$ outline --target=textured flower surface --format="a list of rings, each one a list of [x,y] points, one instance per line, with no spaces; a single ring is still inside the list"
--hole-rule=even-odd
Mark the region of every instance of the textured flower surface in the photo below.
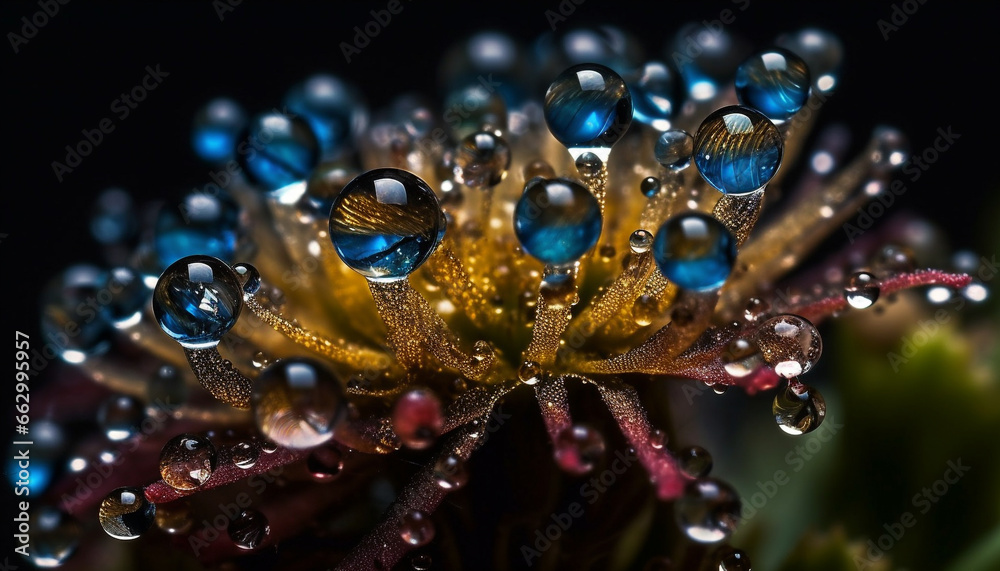
[[[183,134],[209,176],[176,200],[148,202],[142,193],[108,189],[91,206],[91,232],[104,262],[71,265],[45,287],[34,368],[62,361],[32,395],[33,471],[31,505],[30,559],[36,566],[86,567],[111,556],[124,568],[147,564],[231,568],[457,569],[476,568],[750,569],[752,557],[769,568],[891,568],[892,553],[931,508],[969,486],[960,448],[934,452],[927,478],[886,515],[844,517],[851,530],[786,512],[831,509],[798,494],[851,485],[847,476],[826,487],[796,487],[864,418],[908,418],[851,402],[894,398],[832,378],[829,355],[872,357],[857,340],[915,328],[866,371],[957,366],[941,336],[955,312],[977,313],[989,295],[990,258],[969,251],[944,255],[930,224],[910,216],[878,221],[914,182],[964,135],[950,126],[938,128],[927,151],[913,151],[902,131],[880,124],[846,127],[819,121],[841,93],[851,41],[820,28],[791,29],[754,51],[726,26],[753,7],[736,1],[717,19],[681,27],[658,51],[644,53],[643,38],[624,27],[576,25],[568,2],[541,13],[552,30],[529,42],[500,31],[469,32],[438,60],[441,101],[402,92],[375,106],[367,94],[392,84],[324,72],[301,76],[268,106],[249,114],[238,96],[207,99]],[[980,342],[967,341],[955,393],[981,405],[956,427],[996,426],[996,399],[982,389]],[[417,6],[394,3],[372,11],[336,49],[349,64]],[[962,570],[987,569],[995,562],[996,509],[976,520],[984,539],[934,561]],[[173,71],[147,66],[138,86],[111,104],[138,112]],[[61,183],[101,144],[88,129],[51,167]],[[737,449],[750,444],[783,452],[761,472],[755,454]],[[241,8],[221,3],[214,8],[223,24]],[[124,113],[95,132],[110,140]],[[771,424],[769,437],[756,434],[760,417]],[[858,127],[872,135],[852,143]]]

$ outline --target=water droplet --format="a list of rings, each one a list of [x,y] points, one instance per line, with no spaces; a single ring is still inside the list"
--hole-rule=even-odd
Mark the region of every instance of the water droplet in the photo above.
[[[749,58],[738,68],[735,80],[736,93],[741,104],[756,109],[774,122],[782,122],[791,118],[805,103],[808,98],[811,81],[810,72],[805,62],[795,54],[782,48],[773,48],[756,54]]]
[[[737,253],[736,243],[732,235],[721,222],[707,214],[692,211],[669,218],[657,231],[653,245],[654,259],[664,276],[682,288],[698,291],[704,291],[717,288],[724,284],[733,266]]]
[[[718,567],[718,571],[751,571],[751,563],[747,554],[740,550],[725,546],[719,550],[716,556],[716,562]]]
[[[231,453],[233,462],[238,468],[245,469],[252,468],[259,459],[260,451],[252,442],[240,442],[233,446]]]
[[[405,446],[415,449],[424,449],[430,447],[443,428],[444,421],[441,402],[432,392],[422,389],[415,389],[401,395],[394,405],[392,413],[392,425],[395,432]]]
[[[312,359],[295,357],[281,360],[262,370],[254,385],[251,401],[257,426],[268,439],[282,446],[297,449],[311,448],[330,441],[339,422],[345,417],[346,401],[340,381],[325,365]]]
[[[155,523],[163,532],[173,535],[184,535],[191,529],[195,521],[190,502],[184,499],[161,504],[157,508],[155,515]]]
[[[230,538],[237,547],[244,550],[252,550],[261,546],[266,540],[270,532],[270,525],[265,515],[257,510],[248,509],[243,512],[229,524],[227,531]]]
[[[525,181],[529,181],[534,178],[539,177],[546,179],[551,179],[556,177],[554,169],[545,161],[541,159],[537,159],[523,167],[523,176]]]
[[[659,429],[653,429],[649,435],[649,443],[651,447],[658,450],[662,449],[665,445],[667,440],[667,435],[663,430]]]
[[[79,307],[84,307],[89,300],[95,300],[104,290],[107,280],[106,272],[95,266],[82,264],[69,267],[63,273],[48,284],[42,297],[43,310],[41,327],[44,339],[60,340],[52,345],[63,360],[76,364],[84,362],[87,358],[105,353],[111,346],[114,336],[114,329],[105,311],[98,312],[94,318],[88,321],[82,320],[76,312]],[[76,335],[65,335],[69,330],[76,330]]]
[[[835,89],[840,79],[840,70],[843,57],[843,46],[839,39],[831,33],[815,28],[807,28],[798,32],[784,35],[778,38],[777,45],[795,53],[805,61],[812,77],[814,85],[821,93],[830,93]]]
[[[520,381],[528,385],[535,385],[541,380],[542,370],[541,365],[534,361],[523,361],[518,370],[518,376]]]
[[[814,325],[804,318],[789,314],[782,314],[769,319],[762,324],[754,339],[763,356],[765,362],[772,367],[779,376],[786,378],[792,378],[809,371],[820,358],[822,351],[822,340]]]
[[[217,462],[216,448],[208,438],[192,434],[182,434],[173,438],[164,445],[159,458],[159,470],[164,482],[178,490],[191,490],[196,489],[205,484],[214,472]]]
[[[271,454],[277,451],[279,447],[277,443],[267,439],[261,439],[259,443],[261,451],[267,454]]]
[[[881,248],[872,261],[873,268],[883,276],[901,273],[911,272],[916,268],[915,256],[913,252],[910,248],[904,246],[893,244],[887,244]]]
[[[247,263],[237,263],[231,267],[236,273],[239,280],[243,285],[243,290],[245,294],[250,295],[257,293],[261,285],[261,277],[259,272],[254,266]]]
[[[816,429],[822,422],[825,417],[826,407],[824,398],[816,389],[802,384],[797,381],[790,381],[788,386],[775,396],[772,409],[777,424],[785,432],[792,435],[800,435]]]
[[[154,315],[161,328],[185,348],[196,349],[214,347],[235,324],[243,307],[243,291],[236,273],[227,265],[218,259],[207,256],[197,255],[179,259],[166,269],[157,282],[153,295],[153,307]]]
[[[633,119],[660,131],[664,131],[671,128],[670,120],[676,112],[680,98],[680,79],[675,71],[665,63],[658,61],[649,61],[628,77],[628,84],[633,106]]]
[[[738,106],[728,106],[715,111],[704,120],[699,129],[694,144],[694,162],[703,178],[715,188],[724,193],[736,195],[751,193],[765,186],[779,168],[783,151],[783,141],[777,128],[762,114],[752,109]]]
[[[577,292],[575,281],[572,277],[572,270],[568,269],[564,272],[554,272],[545,276],[540,285],[539,292],[541,296],[545,299],[547,306],[553,309],[561,309],[574,306],[579,302],[579,296]]]
[[[639,327],[645,327],[651,324],[661,314],[658,301],[654,296],[644,294],[637,298],[632,307],[632,319]]]
[[[692,540],[702,543],[715,543],[728,538],[734,531],[740,519],[741,503],[737,493],[726,483],[713,478],[704,478],[689,482],[682,497],[675,501],[675,517],[679,526]]]
[[[115,442],[123,441],[133,437],[140,432],[142,423],[146,416],[144,404],[133,397],[126,395],[115,395],[104,401],[98,412],[97,421],[108,439]]]
[[[691,446],[677,451],[677,457],[684,472],[692,478],[703,478],[709,474],[713,466],[713,459],[708,451],[699,446]]]
[[[647,177],[640,182],[640,190],[645,197],[651,198],[660,192],[661,186],[660,180],[654,177]]]
[[[769,302],[760,298],[754,297],[748,301],[744,311],[744,318],[749,322],[755,322],[766,314],[771,308]]]
[[[692,22],[680,28],[667,50],[669,58],[677,54],[687,54],[691,56],[673,60],[678,66],[686,85],[689,96],[696,101],[707,101],[716,97],[724,85],[731,81],[739,64],[751,53],[747,44],[734,37],[722,26],[717,28],[704,26],[700,23]]]
[[[435,532],[434,526],[428,515],[423,512],[416,510],[410,510],[401,517],[399,527],[401,540],[412,546],[417,547],[426,545],[434,538]]]
[[[98,243],[105,244],[118,244],[126,241],[135,235],[138,225],[133,200],[129,193],[119,188],[110,188],[101,192],[95,201],[91,211],[90,228],[91,234]]]
[[[455,180],[470,187],[477,188],[492,188],[501,182],[505,177],[511,161],[510,147],[503,138],[491,132],[485,131],[471,133],[459,143],[454,159],[454,170]]]
[[[149,406],[155,410],[155,414],[164,414],[168,416],[185,402],[189,388],[185,385],[184,380],[174,367],[167,365],[163,365],[157,369],[156,373],[151,376],[147,382],[147,391],[150,402]]]
[[[636,254],[641,254],[647,252],[652,246],[654,237],[652,233],[651,233],[646,230],[640,229],[633,232],[630,236],[629,243],[631,251]]]
[[[870,156],[873,166],[878,170],[886,172],[901,168],[907,159],[909,143],[905,135],[897,129],[885,126],[875,128],[870,149]]]
[[[203,160],[210,163],[219,164],[224,163],[234,158],[237,148],[238,137],[245,127],[247,120],[244,110],[237,102],[227,98],[217,98],[212,100],[199,110],[195,116],[192,129],[192,146],[196,155]]]
[[[210,256],[224,260],[232,259],[235,254],[239,237],[239,222],[240,208],[226,195],[194,192],[185,196],[179,205],[166,204],[159,210],[154,230],[154,247],[160,268],[165,268],[185,256],[198,255]]]
[[[508,117],[507,106],[501,93],[496,89],[489,89],[481,83],[477,83],[453,90],[446,97],[444,103],[444,118],[456,140],[460,140],[478,131],[487,131],[506,130]]]
[[[604,163],[598,155],[592,152],[585,152],[575,159],[575,165],[580,175],[586,179],[596,177],[601,174],[604,167]]]
[[[853,274],[850,279],[844,291],[845,298],[848,304],[857,309],[864,309],[873,305],[877,300],[880,294],[880,287],[877,279],[872,273],[861,271]]]
[[[613,70],[602,65],[585,63],[568,68],[555,79],[548,89],[545,97],[544,110],[545,121],[554,137],[569,149],[610,149],[629,127],[633,113],[631,96],[623,79]],[[581,154],[574,151],[574,156]]]
[[[736,338],[729,342],[721,355],[721,360],[726,371],[731,377],[741,378],[751,374],[758,370],[764,363],[764,359],[757,345],[751,340],[740,338]]]
[[[551,180],[533,179],[527,183],[523,193],[517,203],[514,214],[514,230],[521,245],[527,253],[547,264],[564,265],[576,261],[594,246],[600,237],[603,219],[598,201],[588,189],[579,183],[569,179],[560,178]]]
[[[141,319],[141,315],[149,298],[150,293],[140,275],[130,268],[122,266],[111,269],[108,273],[108,281],[106,287],[111,294],[110,302],[106,306],[109,318],[116,328],[126,328],[137,323]]]
[[[431,254],[443,238],[446,223],[437,198],[429,186],[421,179],[407,171],[391,168],[379,168],[364,173],[350,182],[338,196],[333,205],[330,220],[330,237],[338,254],[347,265],[369,279],[391,281],[404,278],[417,269]]]
[[[305,118],[269,111],[252,119],[242,139],[254,147],[255,153],[240,153],[237,158],[243,170],[251,180],[268,192],[308,178],[309,174],[318,163],[320,156],[320,145],[315,134]]]
[[[352,85],[334,76],[326,74],[316,74],[290,90],[285,98],[285,104],[290,114],[302,116],[308,123],[317,141],[323,155],[329,155],[351,141],[353,136],[360,132],[367,124],[367,111],[358,90]]]
[[[659,164],[670,171],[681,171],[689,166],[694,152],[694,138],[684,130],[675,129],[662,132],[654,146],[654,157]]]
[[[29,560],[38,568],[52,568],[61,566],[75,553],[83,533],[83,528],[75,519],[53,507],[44,506],[30,515],[31,527],[30,548],[27,552]],[[8,569],[16,569],[16,565],[10,565]]]
[[[555,459],[558,465],[565,471],[574,475],[583,475],[593,470],[596,465],[603,457],[605,450],[605,442],[600,432],[584,424],[577,424],[563,429],[557,436],[555,444]]]
[[[112,537],[123,540],[136,539],[151,527],[154,521],[156,506],[146,499],[142,488],[134,487],[124,487],[113,490],[102,502],[99,511],[99,520],[105,532]]]
[[[432,561],[431,555],[423,554],[417,554],[412,557],[411,564],[414,571],[428,571],[431,569]]]
[[[313,480],[320,482],[327,482],[332,480],[339,476],[343,470],[343,455],[338,449],[329,447],[322,447],[311,451],[306,461],[306,466]]]
[[[456,490],[464,486],[468,481],[469,477],[465,461],[456,455],[452,454],[439,459],[435,464],[434,469],[434,478],[438,486],[445,490]]]
[[[710,387],[714,393],[718,395],[722,395],[729,391],[730,385],[725,384],[721,383],[711,384]]]

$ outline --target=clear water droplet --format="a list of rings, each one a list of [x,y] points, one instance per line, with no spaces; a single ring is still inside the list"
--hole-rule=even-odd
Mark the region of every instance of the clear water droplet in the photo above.
[[[664,132],[659,136],[654,146],[654,157],[659,164],[670,171],[681,171],[689,166],[694,152],[694,138],[684,130],[673,129]]]
[[[772,407],[772,411],[779,427],[788,434],[795,435],[801,435],[812,431],[819,427],[825,417],[826,407],[824,399],[818,390],[794,381],[790,381],[788,386],[776,395]]]
[[[740,338],[736,338],[728,343],[721,356],[724,368],[729,375],[738,378],[742,378],[755,372],[764,364],[763,356],[755,343],[751,340]]]
[[[843,58],[843,46],[838,37],[826,31],[814,28],[807,28],[794,33],[782,35],[777,41],[777,45],[795,53],[806,62],[815,87],[820,93],[831,93],[836,87],[840,80],[840,71]]]
[[[335,428],[344,417],[346,410],[346,400],[340,381],[325,365],[312,359],[298,357],[281,360],[263,369],[254,384],[251,402],[257,426],[268,439],[282,446],[298,449],[311,448],[329,441],[333,436]]]
[[[251,120],[242,139],[253,145],[255,153],[238,153],[237,160],[249,179],[265,191],[272,191],[296,182],[305,180],[320,161],[320,144],[309,122],[304,117],[287,115],[276,111],[258,115]]]
[[[576,168],[580,175],[586,179],[594,178],[600,175],[604,167],[604,163],[598,155],[592,152],[585,152],[575,159],[575,164]]]
[[[649,443],[651,447],[658,450],[662,449],[665,445],[667,440],[667,435],[663,430],[659,429],[654,429],[650,432],[649,439]]]
[[[629,242],[630,250],[636,254],[641,254],[647,252],[652,246],[654,237],[652,233],[651,233],[646,230],[640,229],[635,231],[630,235]]]
[[[748,555],[741,550],[732,548],[733,547],[725,546],[716,553],[716,562],[718,571],[752,571],[751,563]]]
[[[115,442],[119,442],[132,438],[140,432],[143,421],[146,417],[144,404],[135,398],[127,395],[115,395],[106,400],[101,406],[98,412],[97,421],[108,439]]]
[[[658,61],[651,61],[646,63],[634,73],[628,74],[627,81],[632,99],[634,120],[660,131],[664,131],[671,128],[671,119],[676,112],[680,102],[680,77],[668,64]]]
[[[647,177],[640,182],[640,190],[645,197],[651,198],[660,192],[661,188],[661,184],[660,180],[654,177]]]
[[[700,446],[691,446],[677,451],[677,457],[680,463],[682,469],[690,478],[703,478],[709,474],[713,466],[713,459],[709,452]]]
[[[434,478],[438,486],[445,490],[456,490],[464,486],[468,481],[469,476],[465,461],[456,455],[452,454],[439,459],[435,464],[434,469]]]
[[[659,304],[657,300],[654,296],[642,294],[633,304],[631,315],[635,324],[641,327],[649,326],[660,314]]]
[[[261,277],[259,272],[254,266],[247,263],[238,263],[232,266],[239,280],[242,284],[244,293],[250,295],[257,293],[261,286]]]
[[[270,525],[265,515],[257,510],[247,509],[231,522],[226,531],[236,547],[245,550],[253,550],[261,546],[270,534]]]
[[[235,272],[221,260],[207,256],[196,255],[180,259],[168,267],[159,278],[153,293],[153,310],[155,318],[163,330],[185,348],[200,349],[216,346],[224,335],[234,326],[243,308],[243,290]]]
[[[808,98],[811,82],[810,72],[805,61],[794,53],[781,48],[773,48],[755,54],[749,58],[738,68],[734,83],[738,99],[742,105],[756,109],[774,122],[782,122],[791,118],[805,103]]]
[[[30,547],[28,551],[28,558],[37,568],[52,568],[61,566],[69,560],[75,552],[80,543],[84,528],[74,519],[65,513],[53,507],[44,506],[31,514],[30,519]],[[10,565],[8,569],[16,569],[15,565]]]
[[[598,462],[603,458],[605,450],[605,443],[602,435],[597,430],[582,424],[577,424],[563,429],[556,438],[555,447],[555,459],[558,465],[565,471],[574,475],[582,475],[592,471]]]
[[[527,385],[535,385],[541,380],[542,370],[541,365],[534,361],[523,361],[518,370],[518,377],[521,382]]]
[[[215,447],[207,437],[191,434],[182,434],[173,438],[165,444],[161,451],[159,462],[159,470],[164,482],[177,490],[194,490],[205,484],[214,472],[217,464],[217,455]]]
[[[434,538],[435,532],[434,526],[428,515],[423,512],[416,510],[409,510],[401,517],[399,526],[400,536],[403,541],[412,546],[417,547],[427,545]]]
[[[147,500],[141,487],[123,487],[114,490],[102,501],[99,511],[99,519],[103,529],[109,535],[117,539],[126,540],[136,539],[148,530],[154,522],[156,506]]]
[[[715,543],[726,539],[733,533],[740,520],[741,502],[736,492],[726,483],[713,478],[704,478],[689,482],[685,489],[685,494],[674,503],[675,517],[679,527],[691,539],[700,543]]]
[[[792,378],[809,371],[819,359],[822,353],[822,341],[819,333],[813,324],[804,318],[790,314],[782,314],[771,318],[764,322],[758,330],[754,339],[763,356],[765,362],[772,367],[779,376],[786,378]]]
[[[259,448],[250,442],[243,441],[234,445],[231,452],[234,465],[241,469],[248,469],[253,467],[259,459],[260,452]]]
[[[454,159],[454,173],[456,181],[474,188],[491,188],[503,181],[511,162],[511,154],[510,147],[504,139],[494,133],[486,131],[478,131],[467,136],[458,145]]]
[[[857,309],[865,309],[872,306],[877,300],[880,294],[880,287],[879,282],[873,274],[863,271],[852,274],[844,291],[845,298],[848,304]]]

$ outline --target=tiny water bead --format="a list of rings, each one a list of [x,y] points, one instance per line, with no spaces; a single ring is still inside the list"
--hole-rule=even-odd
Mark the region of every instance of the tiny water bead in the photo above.
[[[311,448],[327,442],[333,437],[336,427],[346,414],[346,399],[340,382],[326,366],[319,362],[306,358],[287,358],[279,361],[263,369],[254,384],[251,400],[256,424],[266,438],[282,446],[297,449]]]
[[[709,452],[700,446],[690,446],[677,452],[678,459],[685,474],[692,478],[703,478],[709,474],[713,466],[713,459]]]
[[[694,152],[694,138],[684,130],[675,129],[662,132],[654,146],[654,157],[661,166],[673,172],[680,171],[689,166]]]
[[[787,50],[779,48],[774,48],[754,54],[738,68],[735,80],[736,93],[741,104],[756,109],[774,122],[782,122],[791,118],[805,103],[808,98],[811,83],[810,72],[802,58]]]
[[[752,571],[751,563],[748,555],[741,550],[726,546],[720,549],[716,556],[717,567],[718,571]]]
[[[455,165],[454,170],[455,180],[470,187],[477,188],[492,188],[501,182],[505,176],[511,162],[511,154],[509,145],[503,138],[491,132],[485,131],[481,131],[470,134],[459,143],[454,160]]]
[[[105,532],[112,537],[123,540],[130,540],[138,538],[152,526],[155,516],[156,506],[147,500],[141,487],[123,487],[114,490],[102,501],[99,511],[99,520]]]
[[[538,362],[529,360],[527,361],[523,361],[518,370],[518,377],[521,382],[527,385],[536,385],[542,378],[543,371],[541,366]]]
[[[185,348],[198,349],[214,347],[235,324],[243,307],[243,289],[234,270],[219,259],[207,256],[197,255],[182,258],[170,265],[159,278],[153,291],[153,310],[155,318],[162,329]]]
[[[546,92],[544,106],[544,117],[551,134],[569,149],[600,148],[610,149],[629,127],[633,114],[632,98],[625,82],[614,70],[599,64],[586,63],[569,67],[555,79]]]
[[[563,429],[557,436],[555,444],[555,459],[560,468],[573,475],[583,475],[592,471],[597,464],[603,458],[605,450],[605,444],[603,436],[595,428],[582,424],[577,424]]]
[[[713,478],[704,478],[688,482],[684,495],[675,502],[675,517],[679,527],[692,540],[702,543],[716,543],[729,537],[734,531],[740,519],[741,509],[741,502],[737,493],[726,483]]]
[[[441,432],[444,424],[444,419],[441,402],[432,392],[422,389],[416,389],[407,392],[400,396],[393,407],[391,419],[393,429],[404,445],[413,449],[425,449],[432,445],[434,441]]]
[[[433,540],[435,533],[435,529],[433,523],[427,514],[418,510],[409,510],[400,518],[399,527],[400,538],[406,543],[414,547],[418,547],[426,545]]]
[[[871,306],[878,300],[880,293],[880,287],[879,282],[875,276],[868,272],[863,271],[852,274],[844,291],[846,302],[851,306],[857,309],[865,309]]]
[[[604,168],[604,163],[598,155],[592,152],[584,152],[577,157],[575,161],[575,166],[580,175],[586,180],[588,180],[599,176]]]
[[[743,378],[757,371],[764,363],[763,357],[755,342],[749,339],[736,338],[729,342],[720,357],[724,368],[729,375],[736,378]]]
[[[74,519],[65,513],[53,507],[44,506],[30,515],[31,526],[30,533],[30,548],[27,552],[29,560],[38,568],[50,568],[59,567],[72,557],[80,543],[84,528]],[[8,569],[17,569],[12,564]]]
[[[331,481],[341,474],[343,470],[343,455],[337,448],[329,447],[322,447],[312,450],[306,460],[306,467],[312,479],[318,482],[327,482]]]
[[[232,259],[235,254],[239,237],[239,223],[240,209],[228,196],[221,194],[196,193],[187,194],[179,205],[166,204],[159,210],[154,233],[154,248],[161,268],[165,268],[179,259],[191,255],[204,255],[226,260]]]
[[[514,214],[514,231],[521,245],[527,253],[545,263],[559,266],[574,262],[595,246],[600,237],[603,220],[599,203],[589,189],[576,181],[564,178],[550,179],[535,178],[529,181],[515,207]]]
[[[725,194],[739,195],[753,192],[765,186],[775,174],[780,164],[783,151],[782,137],[774,124],[758,111],[740,106],[728,106],[713,112],[702,122],[694,141],[694,162],[703,178],[712,186]]]
[[[238,138],[240,134],[245,128],[247,120],[244,110],[237,102],[227,98],[217,98],[205,105],[195,116],[192,131],[192,146],[196,155],[203,160],[210,163],[223,163],[232,159],[236,151]]]
[[[248,295],[254,295],[260,288],[262,281],[259,271],[252,265],[245,263],[236,263],[232,268],[241,282],[244,293]]]
[[[330,237],[339,256],[348,266],[369,279],[388,281],[402,279],[417,269],[435,249],[443,237],[446,223],[437,198],[432,190],[423,180],[404,170],[392,168],[378,168],[359,175],[342,190],[333,203],[330,218]]]
[[[302,116],[308,123],[318,142],[322,155],[329,155],[349,142],[353,135],[363,129],[367,121],[367,112],[359,94],[353,86],[334,76],[326,74],[317,74],[292,88],[285,97],[285,104],[291,114]]]
[[[433,473],[435,481],[440,488],[451,491],[459,489],[465,485],[468,481],[469,476],[466,462],[460,457],[454,454],[450,454],[438,460],[435,464]]]
[[[650,198],[656,195],[661,190],[661,184],[660,180],[654,177],[647,177],[640,182],[640,190],[645,197]]]
[[[800,316],[789,314],[781,314],[773,317],[764,322],[758,330],[754,339],[763,356],[765,362],[772,367],[779,376],[789,379],[808,372],[819,359],[822,353],[822,340],[818,331],[812,323]]]
[[[248,469],[253,467],[259,458],[260,452],[259,448],[250,442],[242,441],[233,446],[230,452],[233,464],[242,469]]]
[[[679,95],[681,81],[677,73],[665,63],[657,61],[652,61],[645,64],[633,74],[629,74],[628,87],[632,97],[633,111],[633,119],[660,131],[668,130],[671,126],[671,119],[678,109],[678,104],[681,100]]]
[[[115,395],[106,400],[98,411],[97,421],[108,439],[115,442],[124,441],[140,433],[143,421],[146,417],[145,408],[142,402],[135,398],[127,395]]]
[[[708,214],[692,211],[674,216],[663,223],[657,232],[653,244],[654,258],[658,267],[665,277],[682,288],[697,291],[705,291],[720,287],[729,276],[737,255],[737,248],[735,239],[722,223]]]
[[[320,147],[319,142],[308,122],[300,117],[287,115],[277,112],[270,112],[255,117],[251,122],[237,149],[240,165],[251,180],[267,191],[278,189],[294,182],[305,180],[320,160]]]
[[[416,554],[411,561],[411,565],[414,571],[429,571],[431,568],[433,560],[428,554]]]
[[[792,435],[801,435],[812,431],[819,427],[825,417],[826,409],[825,400],[816,389],[791,380],[785,390],[779,392],[775,397],[772,408],[776,423],[785,432]]]
[[[209,439],[203,436],[191,434],[182,434],[173,438],[164,445],[159,458],[159,470],[164,482],[175,489],[180,490],[194,490],[205,484],[214,472],[217,464],[217,455],[215,447]]]
[[[641,254],[647,252],[652,247],[654,238],[653,234],[644,229],[634,230],[630,236],[629,241],[630,250],[636,254]]]
[[[874,130],[870,158],[876,170],[883,172],[890,172],[901,167],[907,160],[910,145],[907,136],[894,127],[880,126]]]
[[[255,509],[247,509],[240,513],[236,518],[232,520],[227,528],[227,532],[236,547],[245,550],[252,550],[261,546],[270,534],[270,525],[265,515]]]

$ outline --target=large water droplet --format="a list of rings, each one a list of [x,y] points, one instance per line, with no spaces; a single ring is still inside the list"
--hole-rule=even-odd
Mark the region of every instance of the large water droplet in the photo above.
[[[31,514],[30,547],[27,552],[29,560],[38,568],[52,568],[61,566],[71,557],[76,550],[83,534],[83,528],[75,519],[53,507],[44,506]],[[17,569],[12,564],[9,569]]]
[[[671,124],[670,120],[676,112],[680,101],[680,79],[676,71],[666,64],[658,61],[652,61],[645,64],[633,74],[629,74],[628,83],[633,105],[633,119],[660,131],[670,130]]]
[[[416,510],[410,510],[404,514],[400,520],[399,530],[401,539],[408,544],[415,547],[423,546],[429,543],[433,538],[435,534],[435,529],[433,524],[428,515],[423,512]]]
[[[122,487],[113,491],[102,501],[99,511],[99,519],[103,528],[108,535],[117,539],[126,540],[136,539],[151,527],[154,521],[156,506],[146,499],[142,488],[134,487]]]
[[[636,254],[641,254],[647,252],[652,246],[654,237],[652,233],[642,229],[634,231],[630,236],[629,241],[630,250]]]
[[[491,132],[479,131],[466,136],[458,145],[454,159],[454,170],[455,180],[470,187],[477,188],[492,188],[503,180],[510,165],[511,159],[510,147],[503,138]]]
[[[691,446],[677,451],[677,457],[684,472],[692,478],[703,478],[709,474],[713,466],[713,459],[709,452],[700,446]]]
[[[227,532],[230,538],[237,547],[244,550],[252,550],[261,546],[267,538],[270,532],[270,525],[265,515],[256,510],[249,509],[244,511],[228,525]]]
[[[736,240],[721,222],[707,214],[692,211],[675,216],[663,223],[657,232],[653,245],[654,259],[664,276],[682,288],[698,291],[705,291],[720,287],[728,278],[737,254]]]
[[[804,318],[790,314],[782,314],[769,319],[762,324],[754,339],[762,354],[766,363],[772,367],[779,376],[786,378],[792,378],[809,371],[820,358],[822,351],[822,340],[815,326]]]
[[[826,408],[825,401],[820,393],[815,389],[792,380],[784,390],[779,392],[775,397],[772,408],[775,420],[780,428],[787,433],[793,435],[799,435],[810,432],[818,427],[825,417]]]
[[[247,176],[264,190],[271,191],[305,179],[318,163],[320,156],[320,145],[315,134],[306,119],[277,112],[270,112],[258,116],[251,120],[244,139],[253,147],[253,152],[240,152],[237,158]]]
[[[724,540],[732,534],[740,520],[741,502],[735,491],[726,483],[713,478],[705,478],[689,482],[682,497],[675,501],[675,517],[679,526],[692,540],[702,543],[714,543]]]
[[[599,203],[590,190],[578,182],[564,178],[549,180],[536,178],[529,181],[515,208],[514,217],[514,230],[522,246],[527,253],[547,264],[563,265],[576,261],[596,245],[601,233],[602,219]]]
[[[853,274],[844,290],[845,298],[848,304],[857,309],[865,309],[873,305],[877,300],[880,294],[880,287],[879,282],[875,276],[868,272],[861,271]]]
[[[239,225],[240,207],[226,195],[220,193],[212,194],[196,192],[185,195],[179,204],[165,203],[158,212],[154,232],[154,247],[160,268],[165,268],[185,256],[200,255],[229,260],[234,257],[239,239]]]
[[[518,370],[518,377],[521,382],[527,385],[535,385],[542,379],[542,368],[540,364],[534,361],[523,361]]]
[[[348,266],[369,279],[392,281],[404,278],[414,271],[429,257],[443,237],[446,223],[437,198],[429,186],[421,179],[407,171],[391,168],[379,168],[363,173],[349,183],[337,197],[332,207],[330,221],[330,237],[339,256]]]
[[[633,112],[632,99],[625,82],[615,71],[602,65],[585,63],[568,68],[559,75],[549,87],[545,97],[544,112],[545,120],[552,135],[569,149],[610,149],[625,132],[631,123]],[[574,157],[581,153],[574,151]]]
[[[441,402],[432,392],[422,389],[415,389],[404,394],[397,400],[392,412],[392,427],[405,446],[415,449],[423,449],[429,447],[441,432],[444,422]]]
[[[255,420],[262,433],[270,440],[285,447],[299,449],[315,447],[330,440],[338,423],[345,417],[346,401],[340,381],[322,363],[306,358],[290,358],[281,360],[263,369],[255,382],[251,398]]]
[[[242,441],[233,446],[231,451],[232,461],[234,465],[241,469],[248,469],[253,467],[259,459],[260,451],[256,445],[250,442]]]
[[[365,127],[367,120],[367,111],[358,90],[352,85],[334,76],[326,74],[316,74],[291,89],[286,96],[285,103],[290,113],[302,116],[308,123],[319,144],[322,156],[329,156],[350,142],[352,137]]]
[[[207,256],[196,255],[180,259],[167,268],[160,277],[153,292],[153,306],[154,316],[162,329],[184,347],[194,349],[214,347],[235,324],[243,307],[243,290],[236,274],[231,268],[220,260]]]
[[[795,54],[780,48],[773,48],[753,55],[742,64],[737,71],[735,82],[737,96],[741,104],[756,109],[774,122],[782,122],[791,118],[805,103],[808,97],[811,81],[809,70],[805,62]]]
[[[751,193],[765,186],[775,174],[780,164],[783,151],[783,141],[777,128],[762,114],[755,110],[739,106],[728,106],[715,111],[704,120],[699,129],[694,144],[694,161],[702,177],[710,184],[723,193],[737,195]]]
[[[740,338],[736,338],[729,342],[721,355],[721,359],[726,372],[733,377],[741,378],[751,374],[758,370],[764,363],[763,357],[757,345],[751,340]]]
[[[598,462],[603,458],[605,450],[605,442],[600,432],[586,425],[577,424],[563,429],[557,436],[555,444],[555,459],[558,465],[565,471],[574,475],[582,475],[592,471]]]
[[[178,490],[191,490],[196,489],[205,484],[214,472],[217,462],[216,448],[208,438],[192,434],[182,434],[173,438],[165,444],[161,452],[159,462],[160,473],[165,483]]]

